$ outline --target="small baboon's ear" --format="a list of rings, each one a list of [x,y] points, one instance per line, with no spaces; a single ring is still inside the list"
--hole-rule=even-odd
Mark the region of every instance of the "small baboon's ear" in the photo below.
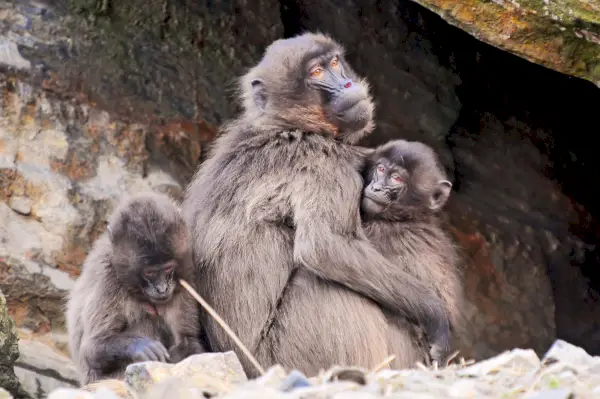
[[[266,88],[264,82],[260,79],[255,79],[251,82],[252,88],[252,97],[255,105],[259,110],[264,111],[266,106],[268,97],[267,96]]]
[[[445,205],[448,199],[451,192],[452,187],[452,183],[446,180],[440,180],[437,185],[431,196],[429,206],[431,210],[438,210]]]

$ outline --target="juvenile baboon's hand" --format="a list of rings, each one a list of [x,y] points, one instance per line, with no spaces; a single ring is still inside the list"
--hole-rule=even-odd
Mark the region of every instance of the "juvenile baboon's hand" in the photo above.
[[[169,362],[170,356],[163,344],[158,341],[147,338],[137,338],[129,347],[130,356],[134,362],[154,361],[165,362]]]
[[[206,352],[205,348],[196,340],[191,338],[184,338],[180,343],[169,348],[169,352],[171,359],[171,363],[177,363],[186,358],[194,354],[198,354]]]

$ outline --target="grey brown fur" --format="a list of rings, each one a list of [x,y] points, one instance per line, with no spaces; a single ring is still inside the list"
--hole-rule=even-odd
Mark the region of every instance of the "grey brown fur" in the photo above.
[[[110,217],[108,232],[103,233],[94,244],[82,267],[82,272],[68,298],[66,313],[70,352],[80,374],[82,385],[101,379],[121,377],[127,365],[136,361],[152,360],[176,362],[192,354],[205,351],[198,341],[198,308],[192,297],[177,284],[178,277],[193,281],[194,275],[187,227],[176,204],[167,196],[155,193],[147,193],[130,198],[119,205]],[[144,273],[154,273],[151,284],[143,277]],[[169,266],[173,269],[170,273],[166,272]]]
[[[442,302],[421,283],[384,258],[366,238],[361,226],[359,207],[363,182],[360,172],[363,166],[363,152],[352,145],[373,129],[373,105],[368,93],[368,84],[354,73],[344,59],[342,47],[324,35],[305,34],[294,38],[276,41],[268,47],[262,61],[241,79],[240,88],[245,109],[240,117],[225,127],[210,156],[200,167],[186,191],[182,209],[192,231],[194,260],[198,268],[197,286],[200,293],[229,324],[265,367],[277,363],[289,368],[298,368],[308,374],[337,363],[373,366],[387,355],[385,340],[387,325],[379,306],[384,306],[423,326],[434,347],[434,354],[446,353],[449,346],[449,322]],[[211,318],[202,319],[211,347],[216,350],[238,350],[232,341]],[[252,377],[258,373],[240,352],[247,373]],[[377,315],[365,320],[363,315],[374,309]]]
[[[380,253],[403,270],[419,279],[433,292],[442,299],[450,316],[451,326],[455,334],[463,331],[465,321],[462,314],[464,293],[459,270],[457,251],[452,241],[440,226],[437,214],[445,204],[450,194],[451,187],[433,149],[422,143],[395,139],[377,148],[369,158],[365,170],[365,188],[363,196],[363,224],[367,236]],[[398,356],[391,366],[398,368],[411,367],[418,361],[428,360],[426,339],[421,336],[419,327],[392,312],[384,310],[390,324],[389,335],[390,351]],[[386,187],[385,173],[398,177],[400,183]],[[369,200],[369,195],[378,194],[378,205]],[[381,174],[377,169],[379,164],[384,169]]]

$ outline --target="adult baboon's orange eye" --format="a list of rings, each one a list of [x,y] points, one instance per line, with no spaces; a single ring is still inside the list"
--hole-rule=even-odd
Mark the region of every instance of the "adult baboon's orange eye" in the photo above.
[[[337,66],[339,62],[339,59],[336,55],[336,58],[335,56],[331,62],[331,66],[333,67]]]
[[[321,67],[317,67],[311,71],[311,76],[314,77],[318,77],[322,74],[323,70]]]

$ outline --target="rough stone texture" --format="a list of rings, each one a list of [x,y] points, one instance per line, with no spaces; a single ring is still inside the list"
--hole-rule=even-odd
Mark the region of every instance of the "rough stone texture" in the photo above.
[[[2,388],[2,392],[0,392],[0,398],[7,391],[13,395],[18,399],[23,398],[25,399],[30,397],[21,385],[14,371],[14,366],[15,362],[19,356],[19,352],[18,337],[16,331],[14,322],[10,317],[7,311],[5,297],[0,289],[0,388]]]
[[[497,1],[473,0],[413,0],[440,15],[447,21],[457,26],[481,40],[540,64],[558,71],[586,79],[600,86],[600,4],[593,0],[565,0],[561,1],[549,0],[501,0]]]
[[[166,381],[166,385],[174,388],[179,386],[183,387],[194,388],[200,392],[212,392],[219,391],[223,386],[247,381],[246,375],[239,360],[233,351],[222,353],[208,353],[191,356],[174,365],[157,362],[148,362],[131,364],[127,367],[125,375],[125,382],[138,394],[146,393],[151,386]],[[172,391],[168,388],[165,392]]]
[[[371,81],[377,104],[377,131],[364,144],[373,145],[398,136],[423,141],[437,148],[455,184],[446,220],[463,253],[469,327],[461,343],[461,355],[482,358],[516,347],[532,348],[540,356],[558,336],[600,354],[600,284],[597,217],[600,201],[593,187],[600,183],[600,165],[591,142],[590,127],[595,126],[600,93],[592,84],[551,71],[480,42],[412,1],[362,2],[354,0],[223,2],[65,0],[52,2],[21,0],[13,2],[0,1],[0,221],[0,286],[8,295],[9,310],[22,332],[62,337],[62,302],[92,242],[104,228],[106,217],[121,195],[146,189],[166,191],[177,197],[206,152],[204,145],[214,137],[216,126],[233,115],[237,107],[229,101],[235,77],[258,60],[265,46],[277,37],[293,35],[306,29],[326,31],[347,46],[350,62]],[[54,345],[64,348],[64,339]]]
[[[77,373],[74,365],[71,359],[55,351],[48,346],[40,342],[32,341],[21,339],[19,342],[19,357],[15,363],[15,373],[22,383],[24,388],[33,398],[40,399],[46,398],[49,393],[54,390],[61,387],[75,387],[79,386]]]
[[[187,360],[176,365],[162,365],[162,371],[179,369],[178,377],[165,372],[159,378],[160,364],[150,362],[137,364],[134,368],[138,370],[152,368],[155,378],[135,387],[129,384],[117,385],[114,380],[102,381],[94,384],[94,389],[63,389],[52,392],[48,399],[110,399],[135,397],[139,399],[155,399],[212,397],[221,398],[286,398],[291,399],[310,398],[367,399],[384,397],[428,399],[441,398],[528,398],[546,399],[593,398],[600,394],[600,378],[597,371],[600,366],[600,357],[592,357],[580,348],[563,341],[556,341],[541,361],[532,349],[514,349],[472,365],[468,365],[462,361],[440,369],[382,370],[371,371],[353,367],[333,367],[308,380],[296,370],[286,373],[280,365],[270,367],[262,377],[248,381],[244,378],[234,378],[222,372],[223,360],[203,354],[194,356],[194,361]],[[239,369],[239,360],[230,352],[224,355],[232,358]],[[302,381],[302,384],[290,384],[291,380]],[[195,363],[206,363],[201,367],[192,367]]]

